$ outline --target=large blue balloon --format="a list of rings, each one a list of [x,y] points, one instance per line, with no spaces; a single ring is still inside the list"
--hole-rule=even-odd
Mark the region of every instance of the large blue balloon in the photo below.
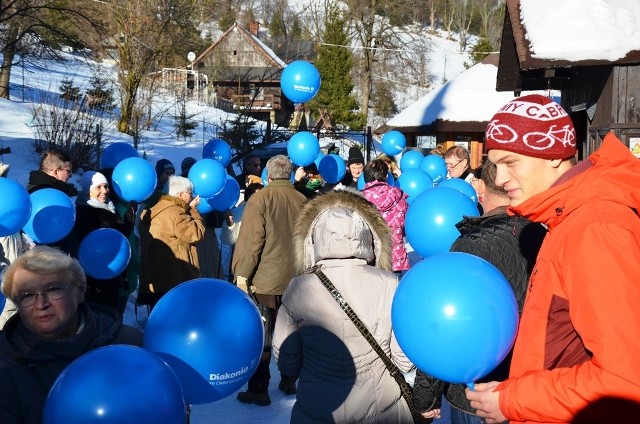
[[[53,188],[45,188],[33,192],[30,196],[32,208],[31,213],[27,222],[22,230],[37,243],[42,244],[48,244],[56,242],[67,236],[74,226],[75,218],[75,208],[73,202],[67,195],[60,191]]]
[[[320,175],[327,183],[331,184],[335,184],[341,181],[346,173],[346,164],[343,158],[338,155],[334,154],[329,154],[322,158],[318,167]]]
[[[412,169],[420,168],[421,163],[424,158],[424,156],[420,151],[416,150],[408,150],[402,154],[400,161],[400,168],[402,172]]]
[[[28,221],[31,213],[31,202],[28,191],[20,184],[13,180],[4,177],[0,177],[0,196],[2,199],[0,202],[0,237],[12,235],[19,231]]]
[[[395,129],[384,134],[381,141],[381,147],[384,153],[390,156],[394,156],[399,154],[403,151],[406,146],[406,140],[405,135]]]
[[[455,226],[465,216],[478,216],[479,214],[476,203],[456,189],[448,187],[436,187],[427,190],[417,196],[409,206],[405,220],[405,228],[407,240],[418,254],[425,258],[435,254],[449,251],[452,244],[461,234]]]
[[[472,185],[463,179],[459,178],[451,178],[443,181],[438,184],[438,187],[450,187],[458,190],[470,198],[472,201],[477,202],[478,200],[477,192],[475,190]]]
[[[306,166],[314,162],[320,153],[320,148],[318,139],[313,133],[306,131],[302,131],[293,135],[288,142],[287,147],[287,153],[293,163],[299,166]]]
[[[427,173],[432,179],[434,184],[438,184],[446,179],[448,173],[445,160],[441,156],[435,155],[428,155],[422,160],[420,165],[420,169]]]
[[[395,294],[392,305],[392,326],[399,345],[410,360],[420,369],[426,373],[448,382],[470,384],[493,370],[507,355],[514,343],[518,322],[518,308],[511,286],[497,268],[483,259],[467,253],[453,252],[439,254],[418,262],[403,277]]]
[[[261,173],[261,178],[263,186],[266,187],[268,184],[268,176],[267,169],[268,168],[264,167]]]
[[[3,294],[0,291],[0,311],[4,310],[4,305],[5,307],[6,300]]]
[[[112,176],[113,187],[118,196],[126,201],[144,202],[155,190],[157,178],[154,167],[147,160],[137,157],[131,157],[123,160],[115,166]]]
[[[223,189],[226,179],[227,174],[222,164],[216,160],[207,158],[207,159],[198,160],[189,170],[188,177],[194,185],[194,193],[201,196],[201,198],[208,198],[212,197],[218,193]]]
[[[127,268],[131,255],[131,248],[128,240],[123,234],[116,230],[111,228],[102,228],[93,231],[83,238],[79,246],[78,255],[78,259],[84,270],[90,276],[97,279],[108,279],[113,278],[121,274]]]
[[[214,159],[220,162],[224,168],[225,167],[228,166],[231,160],[232,154],[231,147],[223,140],[214,138],[208,141],[203,148],[202,158],[207,158]]]
[[[433,182],[430,176],[425,172],[417,168],[413,168],[406,171],[403,171],[399,178],[399,186],[408,196],[407,202],[411,204],[418,195],[429,189],[433,188]]]
[[[197,208],[201,214],[207,213],[214,210],[219,211],[225,211],[231,209],[238,201],[240,197],[240,188],[235,178],[228,175],[227,176],[224,187],[219,193],[210,198],[202,199],[201,200]]]
[[[74,360],[59,376],[50,391],[44,406],[43,423],[48,424],[87,423],[122,423],[130,424],[147,423],[170,424],[186,422],[186,406],[180,383],[168,365],[156,355],[142,348],[128,345],[112,345],[91,351]]]
[[[207,403],[221,399],[233,393],[245,384],[257,368],[263,349],[263,326],[261,317],[255,305],[249,297],[237,287],[222,280],[201,278],[185,282],[176,287],[163,296],[154,308],[145,327],[144,347],[159,354],[173,369],[181,381],[187,402],[193,404]]]
[[[106,147],[102,153],[100,159],[100,166],[102,169],[111,168],[115,168],[115,166],[123,160],[132,157],[138,157],[138,152],[132,145],[122,142],[115,142]]]
[[[287,65],[283,71],[281,76],[280,83],[282,91],[289,100],[294,103],[304,103],[310,100],[316,95],[320,88],[321,81],[319,71],[311,63],[301,60],[297,60]]]

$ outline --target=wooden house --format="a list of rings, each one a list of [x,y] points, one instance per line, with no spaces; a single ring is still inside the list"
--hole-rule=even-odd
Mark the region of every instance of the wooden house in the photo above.
[[[384,125],[376,129],[373,133],[381,135],[391,130],[401,131],[405,136],[409,147],[427,147],[421,140],[427,139],[444,149],[457,145],[467,148],[471,157],[471,166],[475,168],[481,164],[483,159],[483,146],[486,126],[496,111],[515,96],[511,93],[499,92],[494,88],[498,69],[498,54],[491,54],[481,62],[419,99],[395,116]]]
[[[272,119],[277,123],[287,122],[293,110],[293,104],[282,95],[280,85],[280,75],[286,64],[268,46],[258,39],[256,27],[255,34],[235,24],[203,52],[196,57],[192,64],[193,69],[207,77],[209,89],[218,100],[225,99],[231,104],[233,109],[247,111],[250,115],[262,120]]]
[[[635,29],[623,27],[627,24],[640,21],[638,9],[625,9],[615,0],[606,0],[600,3],[602,10],[593,14],[593,22],[587,22],[580,35],[574,25],[550,25],[547,31],[540,31],[540,19],[531,19],[534,14],[540,14],[540,4],[535,0],[506,0],[506,7],[496,85],[497,91],[510,91],[517,95],[526,90],[556,89],[562,91],[561,104],[570,115],[575,125],[578,141],[579,159],[585,158],[600,146],[603,136],[612,131],[630,147],[640,143],[640,43],[635,36],[628,41],[629,49],[620,53],[617,59],[607,58],[607,52],[599,46],[620,44],[620,35]],[[562,54],[544,53],[542,37],[550,39],[548,31],[554,31],[558,40],[569,40],[576,50],[585,51],[578,59],[575,51]],[[573,10],[567,7],[558,7],[546,12],[557,22],[575,22],[578,15],[582,18],[590,16],[582,10]],[[625,19],[615,21],[615,25],[610,25],[605,21],[618,14]],[[598,45],[590,45],[583,35],[587,33]],[[575,2],[575,8],[587,9],[587,3]],[[574,33],[568,32],[567,27],[573,28]]]

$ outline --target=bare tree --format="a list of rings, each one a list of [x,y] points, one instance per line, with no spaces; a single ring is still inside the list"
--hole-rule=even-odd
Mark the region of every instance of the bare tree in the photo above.
[[[0,98],[10,98],[9,84],[12,66],[15,65],[15,59],[17,55],[28,55],[34,45],[38,45],[38,51],[46,50],[53,54],[53,47],[63,44],[79,43],[85,28],[92,28],[92,31],[97,31],[101,28],[90,13],[91,6],[87,0],[8,0],[0,3],[0,24],[3,28],[0,38],[3,60],[0,66]]]
[[[189,40],[195,32],[195,22],[191,19],[195,11],[194,0],[114,0],[104,4],[114,36],[112,40],[115,47],[116,55],[115,59],[118,63],[118,77],[120,88],[120,108],[121,114],[118,124],[118,130],[128,134],[131,130],[132,120],[135,115],[138,92],[145,78],[160,67],[169,65],[176,52],[175,46],[176,40]],[[192,46],[181,46],[183,50],[189,51]]]

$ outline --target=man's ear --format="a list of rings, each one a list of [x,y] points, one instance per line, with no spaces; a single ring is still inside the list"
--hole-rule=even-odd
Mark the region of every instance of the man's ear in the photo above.
[[[552,168],[557,168],[565,161],[562,159],[550,159],[550,164]]]

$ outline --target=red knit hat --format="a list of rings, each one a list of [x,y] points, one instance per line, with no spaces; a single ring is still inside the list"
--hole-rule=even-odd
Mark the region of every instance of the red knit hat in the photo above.
[[[497,149],[509,151],[533,157],[548,159],[564,159],[576,155],[576,131],[570,118],[562,107],[545,96],[533,94],[514,99],[501,108],[493,117],[487,126],[486,135],[486,151]]]

